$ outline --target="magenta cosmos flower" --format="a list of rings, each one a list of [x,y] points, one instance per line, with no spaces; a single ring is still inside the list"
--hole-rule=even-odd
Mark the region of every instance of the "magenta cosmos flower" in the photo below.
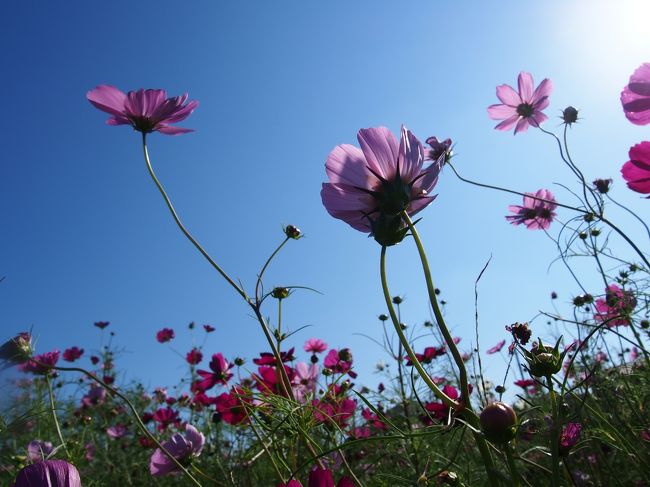
[[[15,482],[14,487],[81,487],[81,482],[78,470],[71,464],[63,460],[47,460],[34,463],[25,467],[19,472]]]
[[[520,72],[518,79],[518,92],[510,86],[505,84],[496,87],[496,95],[502,103],[491,105],[488,109],[488,114],[491,119],[502,120],[494,129],[501,130],[508,130],[515,126],[514,134],[527,131],[529,125],[536,127],[548,119],[542,111],[550,104],[548,98],[552,90],[552,82],[548,79],[544,79],[535,89],[532,74],[525,72]]]
[[[175,333],[173,329],[169,328],[163,328],[156,333],[156,339],[159,343],[163,343],[168,342],[174,338],[175,337]]]
[[[553,211],[557,208],[553,194],[549,190],[541,189],[534,193],[526,193],[523,199],[523,206],[515,205],[509,206],[509,210],[515,214],[504,217],[514,225],[525,224],[528,229],[547,229],[557,214]],[[542,202],[540,199],[547,200]]]
[[[136,130],[146,134],[156,131],[168,135],[176,135],[194,131],[190,129],[175,127],[170,125],[184,120],[191,114],[198,105],[198,101],[193,100],[186,103],[188,97],[187,93],[177,97],[167,98],[166,90],[156,89],[141,89],[125,93],[111,85],[100,85],[87,93],[86,98],[97,108],[113,116],[106,121],[110,125],[130,125]]]
[[[162,446],[175,458],[183,465],[188,465],[192,459],[199,456],[205,443],[205,438],[203,434],[197,430],[194,426],[187,424],[185,428],[185,432],[184,436],[178,433],[174,434],[170,440],[162,443]],[[160,449],[156,449],[152,455],[150,462],[150,472],[152,476],[162,476],[179,473],[180,471],[174,462]]]
[[[650,123],[650,63],[645,63],[638,67],[630,77],[628,85],[625,86],[621,94],[621,102],[626,116],[630,122],[639,125],[645,125]]]
[[[631,321],[633,311],[637,304],[637,301],[632,292],[628,290],[624,290],[615,284],[610,284],[606,289],[605,297],[597,299],[595,303],[596,312],[595,319],[601,322],[607,322],[607,327],[628,326]]]
[[[401,242],[406,232],[401,215],[402,210],[413,216],[424,208],[436,197],[429,195],[436,183],[444,161],[444,155],[427,167],[423,169],[424,155],[422,144],[410,131],[402,126],[400,142],[386,127],[359,129],[358,138],[361,149],[348,144],[339,145],[332,150],[326,160],[326,171],[330,182],[323,184],[321,194],[322,202],[331,216],[344,221],[357,230],[371,234],[379,244],[388,246]]]
[[[310,352],[314,354],[324,352],[327,348],[327,343],[320,339],[316,338],[309,338],[305,343],[303,348],[306,352]]]
[[[622,176],[627,182],[628,187],[634,191],[645,194],[650,194],[650,142],[644,141],[632,147],[629,152],[630,160],[625,163],[621,170]]]

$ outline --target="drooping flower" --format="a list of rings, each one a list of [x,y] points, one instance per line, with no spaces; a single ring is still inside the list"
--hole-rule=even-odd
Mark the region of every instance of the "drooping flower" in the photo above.
[[[597,299],[595,303],[596,312],[595,319],[601,322],[607,322],[607,327],[628,326],[631,320],[631,315],[638,302],[631,291],[622,289],[615,284],[610,284],[606,290],[605,297]]]
[[[234,374],[230,371],[234,365],[226,360],[221,353],[213,354],[212,359],[209,365],[211,371],[202,370],[198,370],[197,374],[201,376],[203,380],[197,382],[197,387],[204,391],[206,391],[218,384],[227,385],[227,383]]]
[[[54,459],[34,463],[23,468],[18,474],[13,487],[32,487],[36,486],[43,487],[81,487],[81,481],[78,470],[71,464],[63,460]]]
[[[327,343],[320,339],[316,338],[310,338],[305,342],[304,347],[304,351],[314,353],[320,353],[324,352],[327,348]]]
[[[96,327],[103,330],[103,329],[107,327],[110,323],[106,321],[98,321],[100,322],[95,322],[94,325]]]
[[[361,149],[348,144],[339,145],[330,152],[326,161],[326,171],[330,182],[323,184],[321,194],[323,204],[331,216],[344,221],[357,230],[371,234],[380,245],[393,245],[400,242],[407,232],[402,219],[401,212],[405,211],[412,216],[427,206],[436,197],[430,195],[436,183],[444,161],[444,156],[423,169],[424,153],[421,143],[410,131],[402,126],[400,143],[386,127],[360,129],[358,139]]]
[[[645,141],[633,146],[629,151],[630,160],[625,163],[620,170],[623,177],[627,182],[628,187],[634,191],[644,194],[650,194],[650,142]],[[645,197],[650,199],[650,196]]]
[[[87,93],[86,98],[97,108],[113,116],[106,121],[110,125],[130,125],[136,130],[146,134],[156,131],[168,135],[176,135],[194,131],[169,125],[185,120],[199,104],[194,100],[187,102],[188,93],[176,97],[168,98],[165,90],[157,89],[141,89],[125,93],[111,85],[101,85]]]
[[[544,79],[535,89],[532,74],[525,72],[520,72],[518,79],[518,92],[510,86],[505,84],[496,87],[496,95],[502,103],[491,105],[488,109],[488,116],[494,120],[503,120],[494,128],[498,130],[508,130],[515,126],[514,133],[525,132],[531,124],[534,128],[540,125],[549,118],[541,111],[549,105],[548,98],[552,90],[552,82],[548,79]]]
[[[35,440],[31,440],[27,447],[27,450],[29,459],[33,462],[42,461],[46,459],[54,449],[52,443],[47,441]]]
[[[581,423],[572,423],[570,422],[565,425],[560,435],[559,442],[559,451],[562,456],[566,456],[572,447],[579,441],[581,433],[582,427]]]
[[[205,443],[205,436],[194,427],[188,423],[185,427],[185,434],[176,433],[169,440],[162,443],[163,447],[184,466],[200,455]],[[153,453],[150,460],[150,474],[155,477],[181,473],[176,465],[162,450],[158,448]]]
[[[80,358],[83,354],[85,349],[81,349],[76,346],[74,346],[63,351],[63,360],[70,362],[73,362]]]
[[[625,114],[629,121],[637,125],[645,125],[650,123],[650,63],[645,63],[638,67],[630,77],[628,85],[625,86],[621,94],[621,101]]]
[[[173,329],[169,328],[163,328],[156,333],[156,338],[159,343],[163,343],[168,342],[174,338],[175,337],[175,333]]]
[[[504,217],[514,225],[525,224],[528,229],[548,229],[556,214],[554,210],[557,208],[553,194],[549,190],[541,189],[534,193],[527,193],[523,198],[523,206],[515,205],[509,206],[509,210],[515,214]]]
[[[506,342],[506,340],[501,340],[503,341],[499,341],[497,344],[490,348],[486,351],[486,354],[493,354],[498,352],[502,349]]]
[[[431,149],[425,150],[425,159],[428,160],[435,161],[439,160],[444,155],[444,163],[450,160],[452,156],[452,142],[450,138],[448,138],[440,142],[437,137],[433,136],[426,139],[426,143],[430,146]]]
[[[60,353],[59,349],[54,351],[35,356],[30,360],[19,365],[19,369],[27,373],[31,373],[39,375],[44,375],[52,373],[52,367],[54,367],[59,359]]]

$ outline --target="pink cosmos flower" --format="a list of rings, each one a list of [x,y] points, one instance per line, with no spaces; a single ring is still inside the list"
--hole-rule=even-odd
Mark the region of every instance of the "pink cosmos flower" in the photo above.
[[[23,468],[18,474],[13,487],[31,487],[35,486],[48,487],[81,487],[81,482],[79,473],[75,466],[63,460],[47,460],[34,463]]]
[[[628,85],[625,86],[621,94],[621,102],[626,116],[630,122],[639,125],[645,125],[650,123],[650,63],[644,63],[631,75]]]
[[[19,365],[19,369],[24,372],[40,375],[44,375],[52,373],[52,367],[54,367],[59,359],[60,353],[59,349],[54,351],[34,356],[33,359]]]
[[[276,361],[275,357],[272,353],[268,352],[261,352],[259,358],[253,359],[253,363],[257,365],[276,365]],[[288,350],[289,351],[280,352],[281,362],[287,362],[295,360],[294,354],[295,348],[293,347]]]
[[[362,411],[362,417],[372,426],[377,429],[383,430],[387,429],[387,425],[380,419],[378,414],[373,413],[369,408],[364,408]]]
[[[508,130],[515,126],[514,133],[525,132],[530,125],[537,127],[549,118],[541,111],[548,106],[549,102],[548,98],[552,90],[552,82],[548,79],[544,79],[535,89],[532,74],[525,72],[520,72],[518,79],[518,92],[508,85],[503,84],[496,88],[496,95],[502,103],[491,105],[488,109],[488,116],[494,120],[503,120],[494,128],[498,130]]]
[[[561,433],[559,440],[560,446],[559,444],[560,454],[566,456],[571,448],[579,441],[581,433],[582,427],[581,423],[568,423],[564,427]]]
[[[152,419],[158,423],[157,427],[159,431],[164,431],[169,425],[174,424],[179,424],[180,422],[179,412],[171,408],[167,407],[168,408],[160,408],[153,414]]]
[[[549,190],[541,189],[534,193],[526,193],[523,199],[523,206],[515,205],[509,206],[509,210],[515,214],[504,217],[514,225],[525,224],[528,229],[548,229],[556,214],[554,210],[557,208],[553,194]],[[547,201],[542,201],[536,198],[540,198]]]
[[[175,333],[173,329],[167,328],[163,328],[156,333],[156,338],[159,343],[163,343],[168,342],[174,338],[175,337]]]
[[[326,171],[330,182],[323,184],[321,194],[322,202],[331,216],[344,221],[357,230],[371,234],[381,245],[393,245],[402,240],[406,232],[400,213],[405,210],[410,216],[416,214],[436,198],[430,194],[438,180],[438,176],[444,162],[444,154],[427,168],[423,168],[424,154],[422,144],[410,131],[402,126],[400,143],[386,127],[359,129],[358,138],[361,149],[348,144],[339,145],[332,150],[326,159]]]
[[[293,479],[286,483],[282,483],[278,484],[278,487],[303,487],[299,480]]]
[[[126,435],[127,431],[127,430],[126,426],[122,424],[118,424],[107,428],[106,432],[109,437],[114,439],[118,439],[121,438]]]
[[[201,376],[203,380],[197,382],[197,387],[204,391],[206,391],[218,384],[227,385],[227,383],[234,374],[230,371],[234,365],[226,360],[221,353],[213,354],[212,359],[209,365],[211,371],[202,370],[198,370],[197,374]]]
[[[323,367],[335,373],[347,374],[354,378],[358,375],[351,370],[353,360],[351,352],[348,348],[343,348],[338,351],[335,349],[330,350],[324,360]]]
[[[338,385],[332,385],[320,400],[312,399],[312,405],[314,409],[313,414],[316,420],[326,424],[334,423],[340,427],[347,427],[347,421],[353,416],[357,404],[356,400],[350,399],[345,395],[345,389]]]
[[[312,394],[315,390],[317,381],[319,374],[319,369],[318,365],[314,364],[309,365],[303,362],[298,362],[296,365],[294,370],[295,374],[292,380],[292,387],[296,401],[304,402],[307,395]]]
[[[186,357],[186,361],[191,365],[195,365],[201,362],[203,358],[203,355],[201,351],[195,347],[191,351],[187,353]]]
[[[83,354],[85,349],[81,349],[76,346],[71,347],[71,348],[64,350],[63,356],[63,360],[70,362],[73,362],[80,358]]]
[[[106,397],[106,392],[104,388],[93,384],[90,387],[90,391],[82,397],[81,402],[83,407],[90,407],[101,404],[103,403]]]
[[[428,402],[423,405],[428,414],[422,418],[423,422],[428,425],[432,424],[431,418],[446,423],[449,416],[450,408],[442,402]],[[459,391],[454,387],[450,385],[443,386],[443,391],[450,399],[455,400],[460,396]]]
[[[52,443],[50,442],[38,440],[32,440],[28,445],[27,450],[29,459],[33,462],[42,461],[46,459],[54,449]]]
[[[531,379],[522,379],[515,381],[514,384],[525,389],[536,385],[536,384],[535,380]]]
[[[229,393],[224,393],[217,397],[215,401],[217,412],[221,415],[221,419],[229,424],[234,425],[249,421],[247,410],[247,408],[252,402],[248,394],[240,387],[234,386]]]
[[[597,321],[606,322],[608,327],[624,326],[628,326],[630,322],[632,313],[637,304],[636,299],[630,290],[624,290],[615,284],[610,284],[606,290],[605,297],[597,299],[595,303],[595,307],[597,312],[594,317]]]
[[[308,487],[334,487],[334,481],[332,472],[328,469],[321,468],[317,466],[311,470],[309,474]]]
[[[446,354],[446,350],[444,346],[439,347],[425,347],[423,354],[415,353],[416,357],[420,363],[427,364],[431,363],[436,357]],[[409,357],[405,357],[407,367],[413,365]]]
[[[106,321],[98,321],[100,322],[95,322],[94,325],[96,327],[103,330],[103,329],[107,327],[110,323]]]
[[[93,444],[89,442],[85,444],[84,448],[85,452],[84,456],[86,460],[90,462],[94,460],[94,455],[96,450],[94,444]]]
[[[311,338],[306,341],[304,345],[304,349],[306,352],[310,352],[315,354],[324,352],[327,348],[327,343],[320,339],[316,338]]]
[[[486,351],[486,354],[493,354],[498,352],[502,349],[506,342],[506,340],[501,340],[503,341],[499,341],[497,344]]]
[[[645,194],[650,194],[650,142],[645,141],[633,146],[629,151],[630,160],[625,163],[620,170],[623,177],[627,182],[628,187],[634,191]],[[648,117],[650,124],[650,111]],[[650,196],[645,197],[650,199]]]
[[[204,324],[203,327],[206,332],[206,333],[210,333],[215,331],[215,328],[212,326],[208,324]]]
[[[97,108],[113,116],[106,121],[110,125],[130,125],[136,130],[146,134],[156,131],[168,135],[176,135],[194,131],[190,129],[171,126],[171,124],[185,120],[194,110],[198,106],[198,102],[193,100],[186,104],[188,93],[176,97],[168,98],[165,90],[157,89],[141,89],[125,93],[111,85],[100,85],[87,93],[86,98]]]
[[[205,436],[194,427],[188,423],[185,427],[185,434],[176,433],[169,440],[162,443],[163,447],[175,458],[183,465],[188,465],[192,460],[200,455],[205,443]],[[181,473],[179,469],[165,453],[161,449],[157,448],[152,455],[150,461],[150,474],[155,477]]]

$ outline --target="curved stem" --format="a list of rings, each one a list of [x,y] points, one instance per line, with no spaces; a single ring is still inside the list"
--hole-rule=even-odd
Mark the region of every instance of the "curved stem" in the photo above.
[[[48,371],[45,376],[49,396],[50,406],[55,427],[58,437],[64,449],[69,460],[71,460],[71,456],[64,439],[62,433],[58,420],[56,412],[55,400],[53,391]]]
[[[279,245],[269,257],[263,266],[258,276],[256,283],[255,290],[255,295],[254,293],[255,298],[258,303],[260,302],[259,290],[262,280],[264,274],[267,268],[272,260],[287,242],[291,238],[286,237],[283,242]]]
[[[248,301],[248,297],[243,289],[230,278],[228,274],[219,266],[207,252],[189,232],[182,223],[164,188],[158,179],[153,169],[148,153],[146,142],[146,134],[142,132],[142,140],[144,157],[148,171],[155,184],[162,196],[174,220],[179,228],[189,241],[194,245],[210,264],[244,299]]]
[[[559,418],[557,401],[552,379],[549,375],[547,378],[547,383],[549,390],[549,397],[552,409],[552,422],[550,438],[550,447],[552,455],[552,483],[553,487],[559,487],[560,485],[559,445]]]
[[[469,387],[466,368],[462,357],[449,331],[439,306],[435,292],[435,287],[433,283],[427,256],[416,228],[408,215],[404,210],[402,217],[407,225],[414,239],[421,261],[426,283],[431,306],[438,326],[459,370],[461,394],[463,406],[471,410],[471,406],[469,396]]]

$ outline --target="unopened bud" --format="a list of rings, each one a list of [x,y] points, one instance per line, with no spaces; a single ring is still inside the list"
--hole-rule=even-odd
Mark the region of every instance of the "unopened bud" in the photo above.
[[[291,239],[297,240],[301,238],[303,236],[301,230],[296,227],[292,225],[288,225],[283,229],[286,236]]]

